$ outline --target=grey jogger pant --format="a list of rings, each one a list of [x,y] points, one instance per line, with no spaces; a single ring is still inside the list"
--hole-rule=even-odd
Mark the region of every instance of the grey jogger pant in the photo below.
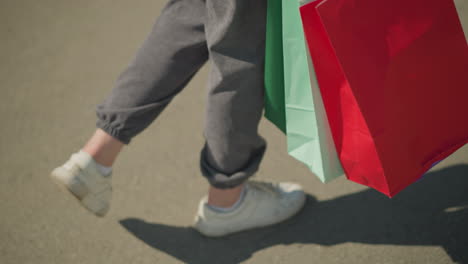
[[[266,17],[266,0],[170,0],[155,23],[151,32],[128,67],[121,73],[112,92],[97,108],[97,126],[126,145],[135,136],[151,124],[178,92],[179,93],[204,63],[209,60],[211,68],[209,79],[209,91],[206,109],[205,137],[206,143],[201,153],[200,164],[202,173],[212,185],[218,188],[230,188],[239,185],[256,172],[265,150],[266,142],[258,135],[258,124],[262,115],[264,82],[263,77]]]

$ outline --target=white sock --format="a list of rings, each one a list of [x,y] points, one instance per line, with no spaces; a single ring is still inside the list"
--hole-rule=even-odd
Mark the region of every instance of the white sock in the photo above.
[[[105,176],[106,176],[110,175],[112,171],[112,167],[110,167],[104,166],[96,162],[96,164],[95,162],[96,167],[101,174]]]
[[[245,197],[247,190],[245,186],[245,184],[242,189],[241,193],[238,200],[237,200],[235,204],[228,208],[220,207],[208,204],[208,207],[213,210],[220,213],[226,213],[231,212],[237,209],[242,203]]]

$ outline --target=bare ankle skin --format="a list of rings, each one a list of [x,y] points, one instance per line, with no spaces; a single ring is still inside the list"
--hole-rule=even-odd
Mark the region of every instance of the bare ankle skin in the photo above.
[[[208,194],[208,204],[214,206],[224,208],[228,208],[234,205],[238,200],[242,191],[243,187],[243,185],[241,185],[236,187],[228,189],[220,189],[210,186]]]
[[[91,155],[96,162],[104,166],[111,167],[115,161],[118,155],[123,148],[124,144],[111,136],[102,130],[98,128],[93,135],[85,145],[82,150],[86,152]]]

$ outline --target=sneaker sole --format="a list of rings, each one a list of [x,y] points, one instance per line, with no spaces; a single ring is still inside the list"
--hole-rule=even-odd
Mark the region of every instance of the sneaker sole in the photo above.
[[[194,229],[196,230],[202,235],[209,238],[219,238],[244,232],[249,231],[256,229],[271,227],[282,223],[290,219],[299,214],[305,206],[307,199],[307,198],[304,194],[304,197],[301,202],[297,210],[295,211],[291,214],[274,222],[262,225],[246,228],[238,231],[234,231],[226,233],[212,233],[203,231],[199,229],[195,226]]]

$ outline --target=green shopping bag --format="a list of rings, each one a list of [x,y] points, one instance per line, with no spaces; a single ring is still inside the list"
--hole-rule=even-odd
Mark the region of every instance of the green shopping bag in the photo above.
[[[312,172],[323,182],[327,182],[340,176],[344,175],[333,140],[312,63],[307,49],[299,10],[300,4],[298,0],[269,0],[268,11],[267,42],[265,76],[266,85],[265,108],[265,116],[286,133],[288,146],[288,154],[307,165]]]
[[[281,6],[282,2],[279,0],[268,0],[267,21],[267,27],[265,59],[265,117],[269,120],[285,133],[286,133],[286,122],[284,98],[284,85],[283,62],[282,29],[282,21]]]

